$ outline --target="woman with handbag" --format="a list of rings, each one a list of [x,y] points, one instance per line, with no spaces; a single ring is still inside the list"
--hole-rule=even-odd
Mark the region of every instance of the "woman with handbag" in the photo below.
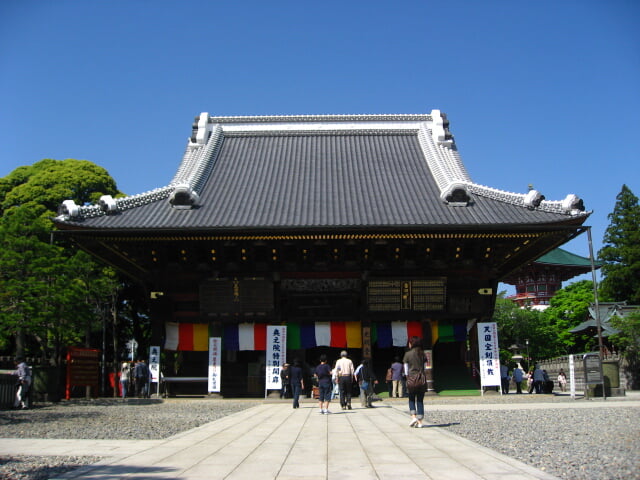
[[[409,341],[409,346],[410,350],[405,353],[403,360],[405,374],[407,378],[407,387],[409,398],[409,408],[411,416],[410,427],[423,428],[422,422],[424,415],[424,406],[423,402],[427,384],[425,369],[425,363],[426,359],[425,354],[422,348],[422,342],[419,337],[413,336]]]

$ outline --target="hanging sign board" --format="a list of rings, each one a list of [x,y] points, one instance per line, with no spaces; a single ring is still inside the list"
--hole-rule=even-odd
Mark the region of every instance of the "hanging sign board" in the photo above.
[[[498,340],[497,323],[492,322],[488,323],[477,323],[478,333],[479,361],[480,369],[481,387],[490,386],[500,386],[501,384]]]
[[[282,385],[280,372],[286,360],[286,326],[267,326],[266,364],[265,391],[269,389],[276,390],[282,389]]]

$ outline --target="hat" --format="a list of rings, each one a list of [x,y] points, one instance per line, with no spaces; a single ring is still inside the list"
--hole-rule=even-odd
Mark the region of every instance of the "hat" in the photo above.
[[[345,357],[347,356],[347,352],[346,350],[342,350],[340,355],[342,356],[340,357]]]

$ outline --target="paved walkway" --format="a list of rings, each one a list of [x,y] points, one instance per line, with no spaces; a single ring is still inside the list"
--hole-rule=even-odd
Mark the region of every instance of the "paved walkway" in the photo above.
[[[374,409],[355,408],[350,411],[337,410],[331,415],[320,415],[315,403],[308,399],[295,411],[288,403],[268,403],[234,414],[166,439],[154,440],[64,440],[0,439],[0,455],[95,455],[106,457],[98,463],[77,469],[56,478],[61,479],[108,480],[123,479],[248,480],[277,479],[368,480],[372,479],[497,480],[559,480],[554,476],[453,434],[442,425],[433,425],[420,429],[409,428],[406,399],[393,399],[377,403]],[[473,402],[439,404],[433,408],[456,410],[491,409],[495,410],[565,408],[640,407],[640,395],[622,400],[577,402],[493,403]]]
[[[293,410],[288,403],[266,403],[163,440],[127,441],[101,440],[3,440],[0,444],[0,455],[105,455],[101,462],[56,477],[60,479],[110,480],[115,479],[168,479],[209,480],[222,479],[335,480],[403,479],[471,480],[492,479],[509,480],[558,479],[556,477],[455,435],[436,425],[420,429],[409,428],[406,400],[378,402],[372,410],[356,407],[350,411],[337,410],[328,416],[319,414],[315,403],[303,403],[299,409]],[[478,408],[478,405],[451,405],[457,408]],[[511,405],[492,405],[486,407],[503,408]],[[547,403],[539,408],[550,408]]]

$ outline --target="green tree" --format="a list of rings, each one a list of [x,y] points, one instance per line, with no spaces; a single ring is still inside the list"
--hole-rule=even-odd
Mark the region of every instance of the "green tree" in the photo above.
[[[640,304],[640,206],[637,198],[627,186],[623,185],[621,190],[617,197],[613,212],[608,215],[610,223],[605,233],[603,241],[604,246],[598,253],[599,260],[603,261],[602,272],[603,278],[599,290],[600,299],[608,301],[627,301],[631,304]]]
[[[66,199],[73,199],[78,205],[94,201],[104,194],[119,195],[115,183],[105,170],[87,161],[69,160],[58,161],[47,159],[33,165],[18,168],[0,180],[0,337],[5,348],[9,345],[11,337],[15,337],[17,353],[38,354],[54,365],[60,362],[62,347],[71,344],[88,343],[92,330],[99,326],[101,303],[113,286],[109,273],[95,263],[83,252],[52,243],[51,236],[53,225],[51,221],[59,204]]]
[[[640,388],[640,309],[628,315],[623,318],[619,317],[614,317],[610,320],[610,324],[615,328],[619,330],[617,334],[610,336],[609,340],[621,350],[627,361],[629,366],[627,370],[628,380],[630,380],[631,388],[636,389]]]
[[[525,358],[527,355],[525,343],[528,339],[530,347],[531,357],[542,358],[541,348],[548,343],[544,338],[544,333],[540,326],[541,312],[528,308],[521,308],[514,302],[505,298],[506,291],[498,294],[494,311],[493,320],[498,324],[498,335],[501,348],[500,356],[504,359],[510,359],[513,352],[507,349],[514,344],[520,346],[520,352]]]
[[[45,207],[49,212],[54,213],[62,201],[68,199],[74,200],[76,204],[93,203],[97,202],[102,195],[109,194],[114,196],[121,195],[118,191],[115,183],[106,170],[88,161],[70,159],[59,161],[60,160],[44,159],[30,166],[22,166],[17,168],[7,176],[0,180],[0,213],[4,213],[8,209],[29,204],[37,204]]]
[[[545,325],[551,334],[553,342],[556,347],[556,354],[577,353],[591,347],[591,338],[570,333],[569,330],[575,327],[587,319],[589,305],[595,301],[592,281],[582,280],[571,284],[557,291],[550,301],[550,305],[544,312]]]

